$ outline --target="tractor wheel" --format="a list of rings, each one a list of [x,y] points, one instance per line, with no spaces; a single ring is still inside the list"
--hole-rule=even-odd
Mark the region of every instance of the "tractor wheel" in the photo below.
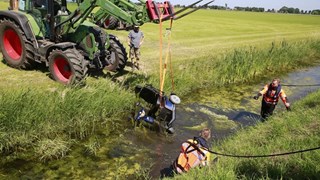
[[[32,63],[34,63],[34,48],[32,44],[26,37],[24,33],[20,27],[17,24],[10,20],[6,19],[1,19],[0,22],[0,47],[4,58],[7,64],[12,67],[19,69],[29,69],[32,67]]]
[[[117,71],[122,71],[125,67],[128,59],[126,50],[122,43],[114,36],[108,36],[110,37],[109,41],[110,39],[110,44],[115,48],[118,54],[119,60],[119,64],[117,68]]]
[[[56,49],[49,53],[50,54],[48,58],[49,62],[49,69],[53,79],[61,83],[66,84],[77,84],[84,80],[88,70],[86,61],[83,56],[78,50],[74,49],[70,49],[62,50]]]
[[[119,23],[118,19],[114,18],[116,17],[111,16],[110,17],[104,20],[103,25],[104,28],[107,29],[113,30],[117,28],[118,26],[118,21]]]
[[[113,44],[110,44],[110,46],[108,50],[109,53],[107,54],[106,58],[107,64],[104,68],[110,71],[117,71],[117,70],[119,66],[119,61],[120,61],[118,52],[116,48]]]

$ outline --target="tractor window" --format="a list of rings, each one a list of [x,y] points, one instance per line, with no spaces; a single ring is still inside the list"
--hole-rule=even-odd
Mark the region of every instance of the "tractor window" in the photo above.
[[[60,4],[56,1],[54,1],[54,15],[56,16],[57,15],[59,10],[61,10],[61,8]]]
[[[25,8],[26,5],[25,0],[20,0],[18,1],[19,5],[18,6],[19,10],[25,11],[26,7]]]
[[[47,0],[35,0],[34,3],[34,7],[37,8],[45,8],[47,6],[46,1]]]

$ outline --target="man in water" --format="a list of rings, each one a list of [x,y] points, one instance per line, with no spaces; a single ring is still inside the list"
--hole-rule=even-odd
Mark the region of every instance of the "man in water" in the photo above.
[[[209,128],[204,128],[200,133],[198,137],[194,137],[194,139],[190,139],[183,143],[181,149],[181,151],[177,159],[174,161],[173,165],[173,169],[176,173],[180,173],[187,172],[192,168],[199,166],[207,166],[209,165],[210,157],[209,147],[207,143],[211,136],[211,132]]]
[[[290,110],[290,104],[288,101],[288,99],[284,91],[281,87],[280,83],[280,79],[276,78],[272,80],[272,83],[265,85],[263,89],[255,96],[254,97],[255,100],[258,100],[259,97],[263,95],[262,101],[261,112],[261,116],[264,120],[265,119],[272,115],[280,97],[287,109],[288,110]]]

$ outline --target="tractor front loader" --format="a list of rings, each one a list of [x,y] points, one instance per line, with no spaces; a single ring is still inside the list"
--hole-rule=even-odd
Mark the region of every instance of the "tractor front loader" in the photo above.
[[[143,8],[133,8],[127,11],[117,5],[117,0],[85,0],[78,2],[79,6],[74,12],[70,12],[67,7],[67,0],[19,0],[18,10],[14,10],[0,11],[0,48],[4,59],[9,66],[19,69],[28,69],[37,65],[37,63],[45,63],[49,70],[53,79],[64,84],[73,84],[81,82],[88,75],[88,70],[99,71],[106,69],[112,71],[120,71],[125,67],[127,59],[124,47],[116,36],[108,34],[105,30],[88,20],[92,13],[94,8],[100,7],[106,16],[111,15],[122,21],[132,25],[135,24],[141,25],[146,22],[152,22],[157,23],[161,17],[168,19],[172,18],[176,15],[173,10],[173,7],[151,1],[147,1]],[[160,12],[165,15],[160,17]]]

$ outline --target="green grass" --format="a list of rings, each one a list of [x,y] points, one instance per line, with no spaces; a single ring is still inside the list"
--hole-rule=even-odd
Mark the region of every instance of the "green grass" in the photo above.
[[[97,132],[95,129],[103,127],[104,133],[108,134],[117,128],[119,121],[124,111],[130,112],[131,105],[133,104],[134,96],[127,91],[112,83],[99,81],[90,87],[78,89],[72,89],[66,88],[49,91],[49,90],[44,91],[35,88],[33,89],[24,88],[18,89],[1,90],[0,95],[0,152],[7,153],[28,147],[35,145],[37,154],[43,159],[50,159],[54,156],[60,157],[66,154],[58,152],[59,148],[63,153],[64,149],[68,150],[73,139],[83,139]],[[55,147],[58,149],[49,148],[55,144],[57,146],[61,145],[63,147]],[[45,149],[51,149],[54,152],[50,152]]]
[[[121,134],[123,122],[121,118],[128,113],[135,99],[131,89],[135,84],[150,83],[157,87],[159,83],[158,73],[159,63],[159,30],[157,25],[148,23],[140,27],[145,35],[145,42],[142,48],[142,70],[138,72],[108,73],[106,77],[88,77],[86,86],[80,89],[65,87],[55,82],[49,78],[49,73],[45,68],[31,71],[16,70],[0,62],[0,153],[8,155],[14,152],[16,158],[25,153],[44,161],[57,158],[64,157],[82,140],[88,140],[85,145],[87,154],[95,155],[101,147],[100,143],[91,138],[101,131],[110,138]],[[176,93],[183,98],[198,89],[218,87],[256,81],[268,75],[283,73],[312,64],[320,58],[320,16],[275,14],[225,11],[201,10],[194,14],[175,22],[172,31],[172,57],[175,79]],[[233,167],[229,167],[218,172],[214,169],[205,169],[210,172],[218,174],[220,179],[226,179],[223,177],[238,177],[237,172],[231,171]],[[107,31],[118,36],[125,43],[128,31]],[[170,83],[169,78],[165,85],[165,92],[169,91]],[[7,3],[0,2],[1,9],[7,9]],[[224,168],[222,160],[216,169]],[[258,177],[266,175],[259,171]],[[168,27],[167,21],[163,26]],[[256,153],[265,153],[262,150]],[[233,142],[227,140],[226,144]]]
[[[293,105],[293,112],[286,112],[276,117],[273,117],[264,123],[260,123],[255,126],[240,130],[238,133],[222,142],[217,142],[212,146],[212,150],[223,153],[241,155],[257,155],[281,153],[319,147],[320,135],[320,127],[319,116],[320,110],[319,106],[320,102],[320,90],[318,92],[311,94],[304,99]],[[287,179],[318,179],[320,169],[319,165],[320,157],[320,150],[287,156],[267,158],[245,159],[224,157],[220,156],[218,163],[206,168],[193,170],[189,173],[180,176],[176,176],[175,179],[209,179],[236,179],[278,179],[282,178]]]

